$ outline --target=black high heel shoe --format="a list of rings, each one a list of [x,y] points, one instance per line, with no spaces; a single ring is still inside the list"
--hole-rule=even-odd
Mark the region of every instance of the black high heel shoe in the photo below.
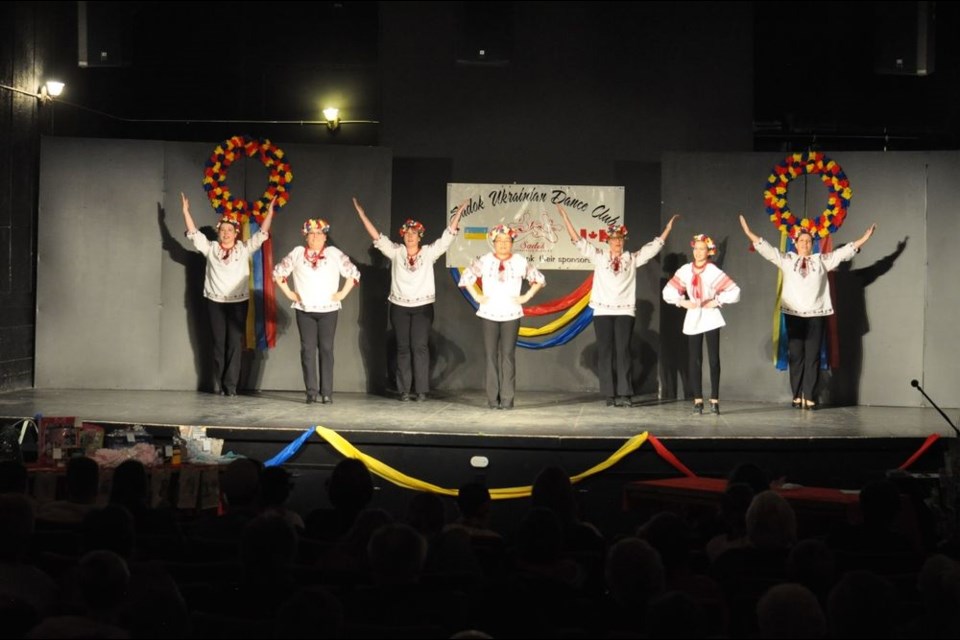
[[[711,409],[711,413],[715,414],[716,415],[720,415],[719,404],[719,402],[711,402],[710,405]]]
[[[803,408],[802,401],[801,399],[794,399],[791,405],[793,409],[801,409]]]
[[[694,402],[693,409],[694,407],[694,413],[701,415],[703,414],[703,410],[704,406],[702,401],[698,402]]]

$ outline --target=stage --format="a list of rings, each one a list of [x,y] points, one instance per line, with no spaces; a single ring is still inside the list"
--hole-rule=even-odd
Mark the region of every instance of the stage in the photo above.
[[[467,480],[480,479],[492,488],[529,485],[542,467],[558,464],[574,476],[604,461],[632,437],[645,432],[655,437],[691,472],[705,478],[724,478],[738,462],[756,462],[772,476],[794,484],[853,490],[898,468],[933,434],[944,436],[908,469],[919,474],[937,473],[943,464],[943,444],[954,433],[935,409],[867,406],[823,408],[814,412],[793,409],[788,403],[721,402],[721,415],[694,414],[690,402],[641,399],[631,408],[607,407],[603,398],[594,393],[519,392],[514,410],[490,410],[482,393],[432,394],[426,402],[400,402],[394,397],[335,392],[332,405],[305,404],[303,392],[269,391],[231,397],[184,391],[26,389],[0,393],[0,425],[35,416],[71,416],[109,428],[141,423],[160,441],[171,437],[178,425],[205,426],[208,436],[225,439],[224,450],[266,461],[310,428],[319,425],[337,432],[358,449],[409,476],[452,490]],[[593,521],[610,522],[623,507],[623,487],[634,481],[682,476],[677,468],[647,443],[611,467],[577,484],[583,510]],[[292,503],[305,510],[325,501],[324,480],[342,455],[315,434],[286,465],[298,478]],[[394,507],[405,505],[411,493],[377,477],[378,499]]]

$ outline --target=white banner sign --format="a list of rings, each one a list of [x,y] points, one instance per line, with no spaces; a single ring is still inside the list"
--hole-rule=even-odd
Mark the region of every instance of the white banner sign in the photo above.
[[[606,229],[610,224],[621,225],[624,219],[624,187],[614,186],[483,184],[450,183],[447,187],[448,217],[462,204],[467,203],[460,222],[460,233],[446,253],[446,267],[464,268],[494,248],[487,232],[496,225],[504,224],[518,231],[512,251],[525,256],[537,269],[574,270],[590,270],[594,267],[587,258],[583,257],[570,240],[557,205],[563,206],[578,234],[599,246],[606,240]]]

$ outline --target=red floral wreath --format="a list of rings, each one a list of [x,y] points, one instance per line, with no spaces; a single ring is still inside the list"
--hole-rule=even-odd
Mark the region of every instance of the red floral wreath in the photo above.
[[[215,148],[212,155],[205,163],[203,186],[214,209],[220,215],[232,213],[241,217],[253,215],[257,222],[261,223],[271,201],[277,196],[276,208],[282,208],[289,200],[289,184],[294,179],[289,162],[285,161],[283,150],[276,146],[268,139],[256,139],[245,136],[233,136]],[[242,153],[251,158],[257,155],[262,164],[269,170],[268,187],[260,198],[252,203],[233,196],[226,184],[227,170]]]
[[[801,229],[819,237],[825,237],[841,228],[846,216],[852,194],[849,181],[839,164],[819,152],[793,153],[774,168],[769,177],[763,194],[767,212],[775,226],[793,238]],[[817,219],[803,218],[799,219],[790,211],[787,201],[787,189],[790,181],[802,174],[818,174],[828,189],[828,205]]]

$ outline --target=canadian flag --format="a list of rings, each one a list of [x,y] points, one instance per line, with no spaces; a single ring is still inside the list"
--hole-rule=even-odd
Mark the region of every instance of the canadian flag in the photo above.
[[[585,239],[594,240],[598,240],[603,243],[607,242],[609,237],[607,234],[605,228],[598,231],[589,231],[584,228],[580,228],[580,236]]]

